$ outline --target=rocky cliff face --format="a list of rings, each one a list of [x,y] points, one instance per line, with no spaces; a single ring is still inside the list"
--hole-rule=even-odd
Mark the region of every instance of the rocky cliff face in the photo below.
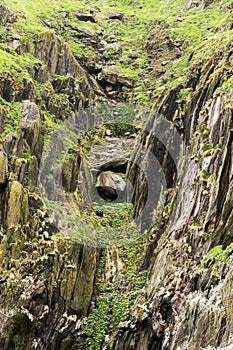
[[[136,14],[123,15],[120,11],[108,11],[107,28],[102,24],[102,30],[80,26],[74,21],[89,22],[90,26],[99,25],[105,15],[97,8],[79,12],[63,8],[53,14],[56,20],[43,18],[46,27],[40,33],[24,32],[22,23],[28,16],[14,11],[9,0],[9,7],[0,4],[1,45],[0,82],[0,278],[0,348],[6,350],[45,349],[133,349],[142,350],[231,349],[233,328],[232,262],[233,244],[233,183],[232,175],[233,87],[232,83],[233,59],[231,5],[227,0],[219,5],[213,1],[190,1],[186,8],[182,4],[174,24],[177,36],[182,29],[183,22],[190,24],[190,16],[210,16],[210,28],[203,30],[203,35],[211,31],[210,44],[203,44],[193,51],[186,38],[174,38],[171,30],[171,16],[160,22],[148,22],[152,29],[142,46],[127,37],[125,41],[127,56],[122,55],[123,46],[114,42],[124,33],[123,26],[127,26],[136,32],[138,25],[143,30],[142,22],[135,20]],[[88,124],[90,130],[70,145],[60,174],[64,191],[75,201],[74,214],[81,230],[84,224],[90,223],[94,229],[101,228],[106,235],[126,233],[127,238],[135,232],[134,217],[139,228],[134,240],[130,239],[122,246],[112,245],[103,247],[99,236],[88,245],[66,235],[57,225],[41,196],[39,176],[49,138],[67,118]],[[147,114],[145,130],[140,132],[142,117],[138,108],[132,126],[124,122],[101,125],[91,129],[93,115],[79,113],[83,109],[103,102],[116,102],[129,98],[133,101],[149,103],[152,112]],[[97,174],[95,186],[115,196],[119,187],[123,193],[121,199],[114,208],[108,200],[103,206],[94,203],[93,208],[81,198],[80,190],[88,199],[90,183],[94,183]],[[139,76],[123,74],[112,64],[119,59],[137,69],[140,65],[139,54],[142,49],[149,54],[144,69]],[[72,53],[70,46],[61,36],[89,48],[95,48],[96,62]],[[61,209],[59,201],[55,202],[56,166],[47,175],[56,213]],[[89,160],[89,167],[82,168],[83,187],[79,187],[79,167],[85,154]],[[49,151],[55,157],[65,139],[59,139]],[[210,13],[217,11],[214,16],[221,14],[221,20],[213,28]],[[186,73],[180,71],[179,64],[183,56],[187,58]],[[143,13],[147,3],[128,5],[133,6]],[[160,169],[154,173],[150,163],[155,158]],[[157,36],[161,30],[161,47]],[[213,37],[217,47],[212,47]]]
[[[97,267],[98,250],[81,246],[63,238],[53,225],[40,198],[36,195],[38,183],[38,173],[45,140],[44,136],[50,126],[46,123],[44,111],[54,114],[55,120],[63,119],[67,113],[76,111],[96,98],[95,84],[90,84],[86,73],[74,58],[68,46],[54,34],[48,32],[43,35],[32,36],[24,43],[17,46],[18,52],[30,52],[35,58],[41,60],[25,67],[30,74],[18,82],[13,72],[3,72],[1,78],[1,126],[4,131],[11,122],[10,118],[18,120],[17,130],[10,131],[1,140],[0,162],[1,242],[1,349],[63,348],[74,343],[71,337],[59,338],[59,329],[67,329],[87,313],[93,293],[93,284]],[[2,21],[9,22],[10,18],[6,8],[2,7]],[[12,107],[6,102],[17,103],[15,115],[9,117]],[[56,73],[56,80],[51,76]],[[49,325],[45,331],[45,323]]]
[[[231,65],[232,50],[225,61],[221,53],[214,53],[208,64],[197,73],[195,86],[192,86],[192,96],[188,102],[186,98],[177,99],[177,105],[171,113],[165,110],[165,116],[172,121],[181,118],[181,129],[186,141],[185,160],[181,160],[179,166],[183,168],[176,182],[177,190],[174,191],[167,219],[161,222],[159,229],[151,229],[160,237],[148,247],[149,262],[145,261],[149,269],[145,291],[148,295],[148,302],[147,307],[131,329],[125,329],[123,333],[115,343],[115,349],[215,349],[219,348],[230,349],[232,345],[232,317],[230,309],[232,293],[229,287],[232,283],[232,175],[232,88],[224,90],[222,75],[232,70]],[[149,135],[149,146],[156,152],[160,151],[155,147],[156,141],[153,135]],[[171,162],[167,163],[165,154],[162,159],[167,170]],[[166,102],[175,94],[173,90],[165,100],[166,109]],[[189,89],[191,81],[184,87]],[[170,173],[175,171],[170,168]],[[179,93],[179,89],[175,93]]]

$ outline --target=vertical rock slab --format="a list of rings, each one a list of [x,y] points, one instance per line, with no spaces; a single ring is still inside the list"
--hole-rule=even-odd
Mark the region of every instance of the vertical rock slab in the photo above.
[[[93,288],[95,276],[97,265],[97,250],[91,247],[85,246],[84,245],[81,259],[79,271],[78,271],[76,280],[73,292],[73,296],[71,302],[71,309],[75,311],[77,315],[81,317],[87,314],[90,304],[93,292]]]
[[[6,182],[7,177],[8,173],[8,158],[6,154],[3,149],[2,144],[0,144],[0,185],[5,184]]]
[[[43,139],[41,131],[41,119],[38,107],[37,106],[34,102],[31,102],[27,100],[23,101],[20,105],[20,111],[22,115],[22,119],[20,120],[19,125],[21,127],[24,132],[24,137],[30,149],[31,154],[33,155],[40,156],[40,155],[42,151],[43,143]]]
[[[24,189],[22,185],[17,181],[12,181],[9,186],[9,192],[7,204],[6,222],[8,226],[17,225],[20,223],[22,214],[22,207],[24,196]]]

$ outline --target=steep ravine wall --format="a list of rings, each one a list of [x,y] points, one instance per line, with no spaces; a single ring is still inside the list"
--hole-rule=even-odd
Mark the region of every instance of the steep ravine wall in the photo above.
[[[186,148],[184,160],[180,159],[179,165],[183,170],[175,185],[176,197],[171,206],[169,220],[162,223],[158,232],[161,238],[149,247],[145,261],[149,269],[145,290],[148,296],[147,309],[132,327],[121,330],[113,345],[115,349],[159,350],[214,349],[229,349],[233,347],[232,333],[233,329],[232,318],[232,272],[233,195],[232,190],[233,183],[232,172],[233,166],[232,129],[233,113],[232,102],[233,92],[232,87],[228,87],[224,77],[232,75],[232,46],[228,46],[228,59],[224,59],[222,53],[215,52],[207,64],[199,70],[196,66],[196,77],[188,81],[185,88],[192,88],[192,96],[178,98],[180,87],[165,98],[159,110],[169,120],[179,121],[179,129],[185,140]],[[149,143],[153,149],[157,141],[151,133]],[[175,102],[175,108],[169,108],[170,96]],[[142,196],[140,190],[137,196]],[[165,167],[170,164],[165,162]]]
[[[97,268],[99,253],[98,249],[80,245],[63,237],[52,223],[37,191],[38,181],[38,173],[47,130],[47,126],[44,117],[44,111],[52,112],[57,122],[65,117],[67,113],[78,113],[79,109],[85,105],[91,104],[96,99],[95,84],[90,85],[87,74],[75,60],[66,44],[54,34],[46,33],[31,39],[25,46],[17,49],[28,51],[28,46],[35,57],[42,60],[33,66],[29,65],[28,70],[31,75],[29,80],[26,76],[24,86],[9,72],[1,76],[0,93],[3,101],[19,103],[19,121],[16,129],[8,133],[0,142],[0,223],[1,241],[0,248],[1,280],[0,302],[1,306],[0,317],[1,322],[0,341],[0,349],[65,349],[70,348],[74,345],[79,348],[77,338],[67,330],[72,326],[74,332],[79,333],[78,319],[87,315],[93,293],[95,274]],[[1,127],[5,127],[10,106],[2,104],[1,109]],[[66,92],[67,100],[61,103],[56,94]],[[37,82],[41,83],[39,98],[37,87]],[[52,77],[53,72],[58,76],[55,82]],[[41,48],[46,55],[40,58]]]

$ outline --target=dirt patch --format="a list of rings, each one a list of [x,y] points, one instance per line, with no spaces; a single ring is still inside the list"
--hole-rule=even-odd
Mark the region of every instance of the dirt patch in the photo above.
[[[145,49],[148,55],[148,60],[147,65],[145,70],[145,74],[149,79],[157,78],[161,77],[167,70],[169,68],[174,64],[172,63],[183,55],[184,45],[184,41],[175,39],[168,35],[168,33],[164,30],[159,30],[151,32],[151,33],[145,45]]]

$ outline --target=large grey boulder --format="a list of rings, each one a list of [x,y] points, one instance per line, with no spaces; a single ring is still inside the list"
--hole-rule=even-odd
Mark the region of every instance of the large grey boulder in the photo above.
[[[96,187],[99,193],[104,197],[109,199],[114,200],[118,197],[118,192],[123,192],[126,188],[126,183],[123,178],[119,175],[117,174],[113,174],[105,172],[103,172],[97,177]]]

